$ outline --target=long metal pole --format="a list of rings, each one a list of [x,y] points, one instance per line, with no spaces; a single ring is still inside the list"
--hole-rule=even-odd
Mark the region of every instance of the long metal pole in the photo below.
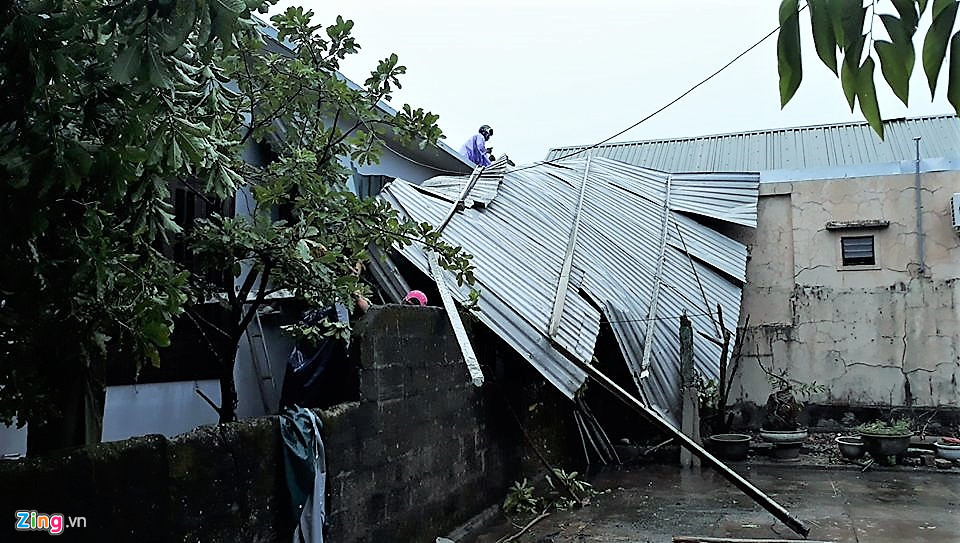
[[[915,170],[915,205],[916,217],[917,239],[917,253],[919,273],[922,277],[926,273],[925,260],[924,236],[922,218],[922,192],[920,168],[920,143],[921,137],[913,137],[916,145]]]
[[[588,154],[585,166],[577,205],[575,210],[574,221],[568,241],[563,265],[560,274],[553,308],[548,327],[548,335],[553,338],[558,330],[564,307],[566,294],[568,288],[573,259],[578,237],[586,186],[588,179],[591,158]]]
[[[612,394],[655,424],[678,439],[681,445],[698,457],[705,463],[716,470],[731,483],[738,488],[763,507],[797,534],[806,537],[809,533],[810,529],[799,520],[792,516],[787,510],[748,481],[735,472],[687,436],[678,430],[656,412],[649,408],[591,365],[577,362],[578,366]]]

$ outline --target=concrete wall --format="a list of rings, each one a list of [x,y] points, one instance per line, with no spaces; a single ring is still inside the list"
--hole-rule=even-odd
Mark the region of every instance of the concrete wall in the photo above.
[[[552,387],[536,384],[533,369],[486,337],[476,343],[489,380],[482,390],[472,386],[445,315],[440,309],[387,306],[372,309],[358,326],[357,351],[360,361],[360,401],[321,411],[328,472],[328,540],[338,542],[431,541],[502,498],[509,483],[521,476],[523,448],[515,421],[504,410],[506,400],[515,404],[519,417],[536,430],[533,434],[552,461],[558,462],[565,448],[550,439],[549,427],[564,425],[567,402]],[[0,461],[0,511],[26,510],[86,517],[87,528],[67,529],[68,540],[168,542],[253,542],[288,541],[292,531],[277,417],[263,417],[220,426],[204,426],[180,437],[149,436],[77,449],[46,457]],[[0,541],[19,540],[12,521],[0,524]]]
[[[960,406],[960,281],[960,240],[951,225],[950,196],[960,190],[960,172],[922,173],[923,230],[925,234],[926,274],[918,271],[914,176],[908,175],[762,184],[759,205],[759,228],[742,239],[750,248],[741,324],[750,316],[739,377],[735,383],[732,399],[763,404],[771,388],[757,362],[757,354],[768,368],[787,368],[793,380],[826,384],[827,392],[810,397],[811,402],[860,405]],[[839,236],[875,234],[877,266],[845,269],[841,263]],[[889,220],[886,229],[827,230],[827,221]]]

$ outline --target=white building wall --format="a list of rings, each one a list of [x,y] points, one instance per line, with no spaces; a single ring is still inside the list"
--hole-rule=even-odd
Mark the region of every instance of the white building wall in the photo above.
[[[149,434],[162,434],[169,437],[187,432],[201,425],[218,423],[218,415],[195,390],[199,388],[213,401],[219,404],[220,398],[219,382],[215,380],[202,380],[107,387],[104,412],[102,441],[116,441]]]

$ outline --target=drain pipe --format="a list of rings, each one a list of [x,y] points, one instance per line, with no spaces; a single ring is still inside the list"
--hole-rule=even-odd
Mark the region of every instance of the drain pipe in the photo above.
[[[917,237],[917,244],[918,272],[921,277],[926,274],[924,240],[924,235],[922,221],[922,195],[920,165],[920,143],[921,137],[917,136],[913,138],[916,145],[915,172],[915,204]]]

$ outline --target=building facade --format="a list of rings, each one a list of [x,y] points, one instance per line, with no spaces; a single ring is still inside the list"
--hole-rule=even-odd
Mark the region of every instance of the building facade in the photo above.
[[[794,381],[826,385],[808,400],[823,404],[931,407],[960,407],[960,241],[952,209],[954,194],[960,193],[960,121],[952,115],[887,121],[885,140],[880,140],[865,123],[805,127],[703,137],[603,145],[592,153],[664,171],[759,171],[761,176],[757,229],[735,231],[733,236],[748,245],[750,251],[739,326],[745,329],[739,368],[730,400],[763,404],[771,390],[766,372],[785,372]],[[550,150],[548,160],[578,150],[577,146]]]

